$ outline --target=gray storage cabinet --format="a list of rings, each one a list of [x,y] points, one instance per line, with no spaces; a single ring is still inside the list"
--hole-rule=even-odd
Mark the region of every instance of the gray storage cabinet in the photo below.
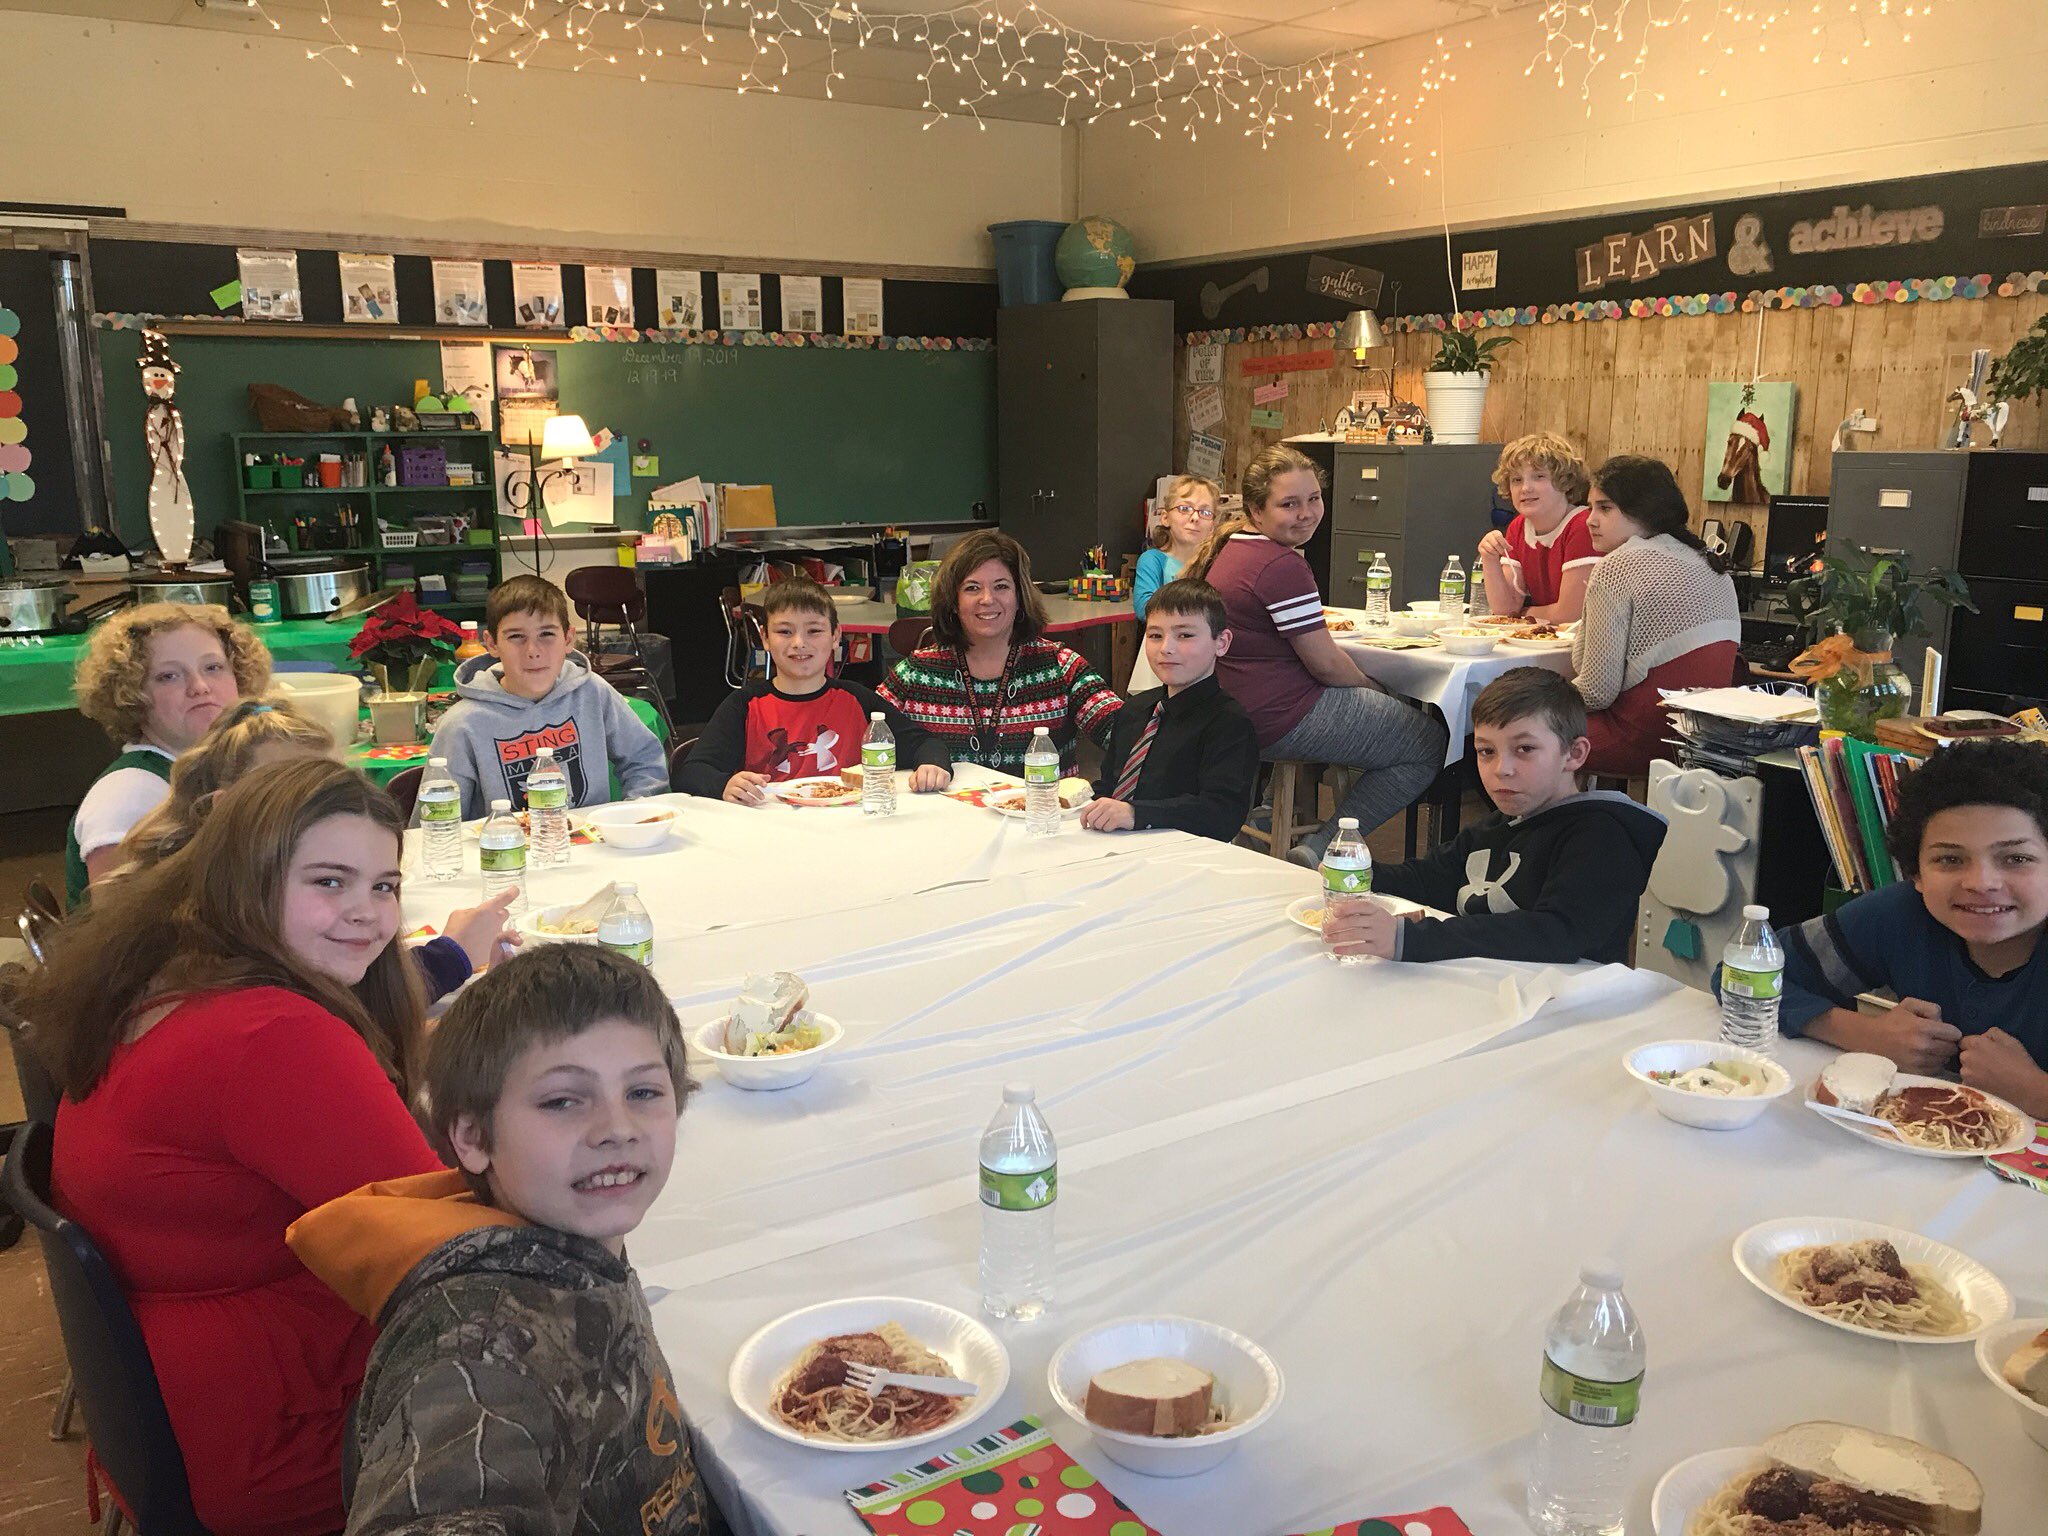
[[[1092,300],[1003,308],[997,313],[999,525],[1025,545],[1039,580],[1065,580],[1081,573],[1090,546],[1106,545],[1110,571],[1143,547],[1143,508],[1158,476],[1172,471],[1173,305],[1163,300]]]
[[[1330,546],[1325,595],[1332,606],[1364,607],[1366,573],[1376,551],[1384,551],[1393,573],[1393,605],[1436,598],[1439,576],[1449,556],[1456,553],[1469,577],[1476,566],[1478,541],[1490,530],[1494,492],[1491,477],[1500,455],[1499,444],[1451,445],[1331,444],[1329,506]]]

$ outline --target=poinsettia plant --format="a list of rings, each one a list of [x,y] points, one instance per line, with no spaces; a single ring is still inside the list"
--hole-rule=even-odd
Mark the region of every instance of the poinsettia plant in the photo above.
[[[452,656],[463,635],[459,627],[441,615],[419,606],[411,592],[403,592],[376,610],[350,644],[350,656],[371,666],[386,692],[393,691],[392,679],[416,691],[431,681],[433,670]]]

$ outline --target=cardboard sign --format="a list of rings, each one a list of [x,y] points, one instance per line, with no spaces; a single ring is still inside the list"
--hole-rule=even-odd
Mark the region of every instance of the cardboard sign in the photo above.
[[[1194,388],[1189,397],[1188,406],[1190,427],[1197,431],[1202,431],[1221,421],[1224,415],[1224,407],[1220,391],[1214,384]]]
[[[1663,221],[1642,232],[1615,234],[1574,251],[1578,291],[1597,291],[1611,281],[1633,283],[1646,281],[1671,268],[1695,264],[1713,258],[1718,251],[1712,213],[1708,212]]]
[[[1222,378],[1224,349],[1222,343],[1208,343],[1195,346],[1190,349],[1188,381],[1193,384],[1219,384]]]
[[[1215,481],[1220,481],[1224,472],[1225,439],[1200,432],[1190,433],[1186,467],[1190,473]]]
[[[1290,382],[1287,377],[1283,376],[1272,382],[1254,387],[1252,398],[1255,406],[1271,406],[1283,400],[1290,394]]]
[[[1981,238],[2027,237],[2040,235],[2048,231],[2048,203],[1987,208],[1980,211],[1978,233]]]
[[[1496,288],[1499,254],[1497,250],[1463,252],[1461,256],[1461,288],[1473,291],[1490,290]]]
[[[1308,262],[1307,289],[1313,295],[1338,301],[1354,308],[1370,309],[1377,306],[1383,283],[1383,274],[1375,270],[1337,261],[1318,255],[1311,255]]]
[[[1317,351],[1246,359],[1241,365],[1241,372],[1247,376],[1276,375],[1292,371],[1327,370],[1335,365],[1335,352],[1328,348]]]
[[[1283,412],[1278,408],[1252,409],[1250,415],[1251,425],[1256,429],[1278,430],[1283,426]]]

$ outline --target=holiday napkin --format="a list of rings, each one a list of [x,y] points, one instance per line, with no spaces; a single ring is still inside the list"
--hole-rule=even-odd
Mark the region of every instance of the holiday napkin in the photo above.
[[[2048,1131],[2038,1127],[2036,1137],[2030,1145],[2015,1152],[1987,1158],[1986,1162],[1993,1172],[2003,1178],[2048,1194]]]
[[[881,1481],[846,1491],[846,1498],[874,1536],[1004,1536],[1014,1530],[1028,1530],[1036,1536],[1159,1536],[1055,1443],[1036,1417],[1027,1417]],[[1445,1527],[1437,1536],[1470,1536],[1460,1526]]]
[[[1373,1517],[1304,1534],[1304,1536],[1473,1536],[1466,1524],[1449,1507],[1437,1507],[1416,1513]]]

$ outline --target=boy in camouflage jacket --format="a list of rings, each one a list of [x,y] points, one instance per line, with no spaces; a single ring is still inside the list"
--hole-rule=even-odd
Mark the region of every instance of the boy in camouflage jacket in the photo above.
[[[705,1536],[707,1515],[688,1434],[639,1282],[622,1249],[669,1175],[680,1106],[691,1089],[678,1022],[650,972],[624,956],[592,946],[549,945],[499,964],[459,996],[433,1035],[425,1076],[436,1136],[461,1169],[371,1185],[307,1213],[286,1234],[301,1261],[382,1330],[368,1363],[344,1460],[349,1536],[615,1536]]]

